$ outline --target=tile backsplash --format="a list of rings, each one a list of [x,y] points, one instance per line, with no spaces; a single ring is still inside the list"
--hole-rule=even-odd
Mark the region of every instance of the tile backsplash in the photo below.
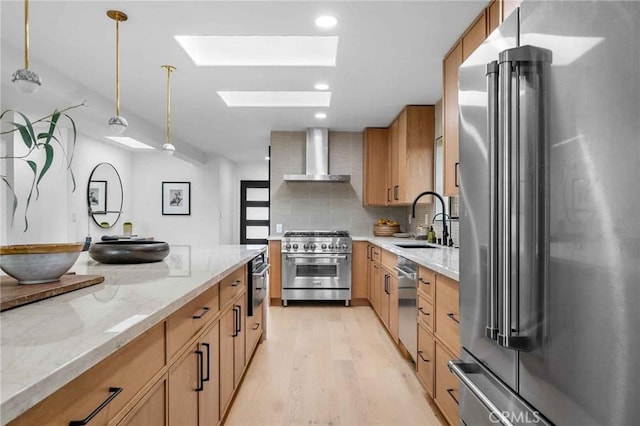
[[[283,182],[283,175],[305,173],[305,132],[273,131],[271,135],[271,165],[270,175],[271,217],[270,234],[276,235],[276,224],[282,224],[283,230],[347,230],[353,235],[372,235],[374,222],[381,217],[398,221],[403,231],[407,229],[408,216],[406,207],[364,207],[362,203],[363,177],[363,134],[359,132],[329,132],[329,173],[351,175],[351,181],[347,183],[303,182]]]

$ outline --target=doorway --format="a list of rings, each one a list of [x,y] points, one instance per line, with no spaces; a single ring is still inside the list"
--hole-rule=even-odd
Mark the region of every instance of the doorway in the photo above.
[[[240,244],[267,244],[267,238],[269,234],[270,216],[270,208],[269,181],[263,180],[241,180],[240,233]]]

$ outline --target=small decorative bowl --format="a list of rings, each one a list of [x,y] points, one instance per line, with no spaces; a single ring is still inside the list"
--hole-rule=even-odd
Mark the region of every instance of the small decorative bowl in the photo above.
[[[135,240],[137,241],[118,240],[116,241],[104,241],[91,244],[89,251],[89,255],[92,259],[104,264],[133,264],[157,262],[162,261],[169,253],[169,244],[165,242],[159,241]]]
[[[71,268],[78,258],[82,250],[84,243],[63,243],[59,244],[37,244],[0,246],[0,268],[7,274],[17,280],[19,284],[38,284],[57,281]]]

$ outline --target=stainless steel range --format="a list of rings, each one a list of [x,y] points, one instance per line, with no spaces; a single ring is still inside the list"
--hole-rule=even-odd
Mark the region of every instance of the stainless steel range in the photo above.
[[[281,249],[282,255],[282,305],[287,306],[288,300],[344,300],[347,307],[350,303],[351,297],[351,264],[352,242],[348,231],[286,231],[283,236]]]

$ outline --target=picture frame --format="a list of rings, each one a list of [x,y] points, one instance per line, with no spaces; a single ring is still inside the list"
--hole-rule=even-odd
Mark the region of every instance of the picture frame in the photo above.
[[[190,193],[190,182],[162,182],[162,215],[190,215],[190,208],[191,204]]]
[[[91,209],[92,214],[106,214],[107,210],[107,181],[103,180],[92,180],[89,182],[89,186],[87,194],[88,199],[88,203]]]
[[[166,260],[169,265],[170,270],[168,276],[187,277],[191,276],[191,245],[171,245],[169,254]]]

